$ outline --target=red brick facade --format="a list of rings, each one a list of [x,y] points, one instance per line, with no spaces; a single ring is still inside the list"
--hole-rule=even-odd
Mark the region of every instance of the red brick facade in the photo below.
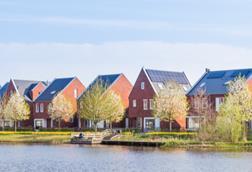
[[[129,96],[133,86],[132,85],[128,79],[126,78],[124,74],[121,74],[117,80],[113,83],[109,89],[113,91],[120,96],[123,102],[125,109],[126,117],[128,114],[129,100]],[[124,120],[118,123],[113,123],[113,127],[116,128],[124,128],[125,126],[125,122]]]
[[[74,94],[74,90],[77,89],[77,97],[78,97],[82,94],[85,89],[85,87],[78,78],[74,78],[64,89],[60,91],[66,98],[67,99],[72,103],[75,114],[76,114],[77,110],[77,99]],[[43,119],[47,121],[46,123],[46,127],[48,128],[57,127],[57,125],[55,121],[53,122],[53,126],[51,126],[51,121],[50,116],[48,112],[48,107],[51,102],[52,101],[35,101],[33,105],[33,111],[32,115],[33,119]],[[75,118],[73,122],[70,122],[62,121],[61,124],[62,127],[77,127],[77,119],[75,115]],[[37,111],[36,113],[36,106],[40,106],[40,104],[43,104],[44,110],[43,112]]]
[[[129,121],[129,127],[132,128],[138,128],[140,127],[143,131],[144,129],[144,119],[147,118],[153,118],[152,111],[150,108],[150,100],[151,102],[156,94],[151,82],[148,77],[148,76],[144,70],[145,69],[142,69],[134,85],[129,97],[129,115],[128,113]],[[184,129],[186,124],[185,122],[185,118],[179,118],[175,121],[173,121],[173,129]],[[160,125],[159,128],[163,130],[168,130],[169,126],[168,122],[162,121],[160,121]],[[145,98],[148,102],[148,106],[147,110],[144,110],[143,103]],[[144,82],[144,89],[141,89],[141,83]],[[133,101],[136,101],[136,107],[133,106]]]

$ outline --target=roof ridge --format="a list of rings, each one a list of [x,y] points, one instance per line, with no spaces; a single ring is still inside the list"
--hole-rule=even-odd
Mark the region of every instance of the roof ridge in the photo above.
[[[252,70],[252,68],[239,68],[241,69],[236,68],[238,69],[233,69],[219,70],[211,70],[208,72],[225,72],[232,71],[245,70]]]
[[[149,70],[156,71],[165,72],[178,73],[183,73],[183,70],[182,72],[176,71],[172,71],[166,70],[168,71],[164,70],[152,69],[145,69],[146,71]]]

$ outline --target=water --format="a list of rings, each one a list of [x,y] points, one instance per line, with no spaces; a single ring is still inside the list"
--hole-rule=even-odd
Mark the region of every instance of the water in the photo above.
[[[76,172],[80,171],[103,172],[107,171],[122,172],[126,171],[133,172],[160,172],[164,171],[175,172],[213,172],[217,171],[224,172],[252,172],[252,152],[201,152],[197,151],[175,150],[166,151],[155,148],[140,148],[132,147],[110,146],[89,146],[67,145],[0,145],[0,172],[26,172],[30,171],[43,172]]]

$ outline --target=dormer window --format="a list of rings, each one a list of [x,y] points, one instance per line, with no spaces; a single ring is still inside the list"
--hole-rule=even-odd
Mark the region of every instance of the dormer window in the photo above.
[[[145,82],[141,82],[141,90],[144,90],[145,88]]]
[[[200,84],[200,86],[201,88],[205,86],[206,83],[204,82]]]
[[[160,89],[164,89],[164,84],[160,82],[159,81],[158,86]]]

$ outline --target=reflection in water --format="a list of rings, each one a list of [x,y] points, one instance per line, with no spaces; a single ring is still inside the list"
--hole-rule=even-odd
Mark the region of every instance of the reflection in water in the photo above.
[[[139,147],[107,146],[89,146],[83,145],[81,146],[75,145],[0,145],[0,171],[17,172],[30,171],[45,172],[58,171],[62,172],[77,171],[117,171],[121,172],[128,171],[136,172],[140,171],[147,172],[167,171],[182,172],[188,171],[191,172],[199,171],[210,172],[219,171],[223,172],[238,171],[246,172],[252,171],[252,153],[248,152],[211,152],[189,151],[181,149],[170,150],[164,151],[157,148]]]

